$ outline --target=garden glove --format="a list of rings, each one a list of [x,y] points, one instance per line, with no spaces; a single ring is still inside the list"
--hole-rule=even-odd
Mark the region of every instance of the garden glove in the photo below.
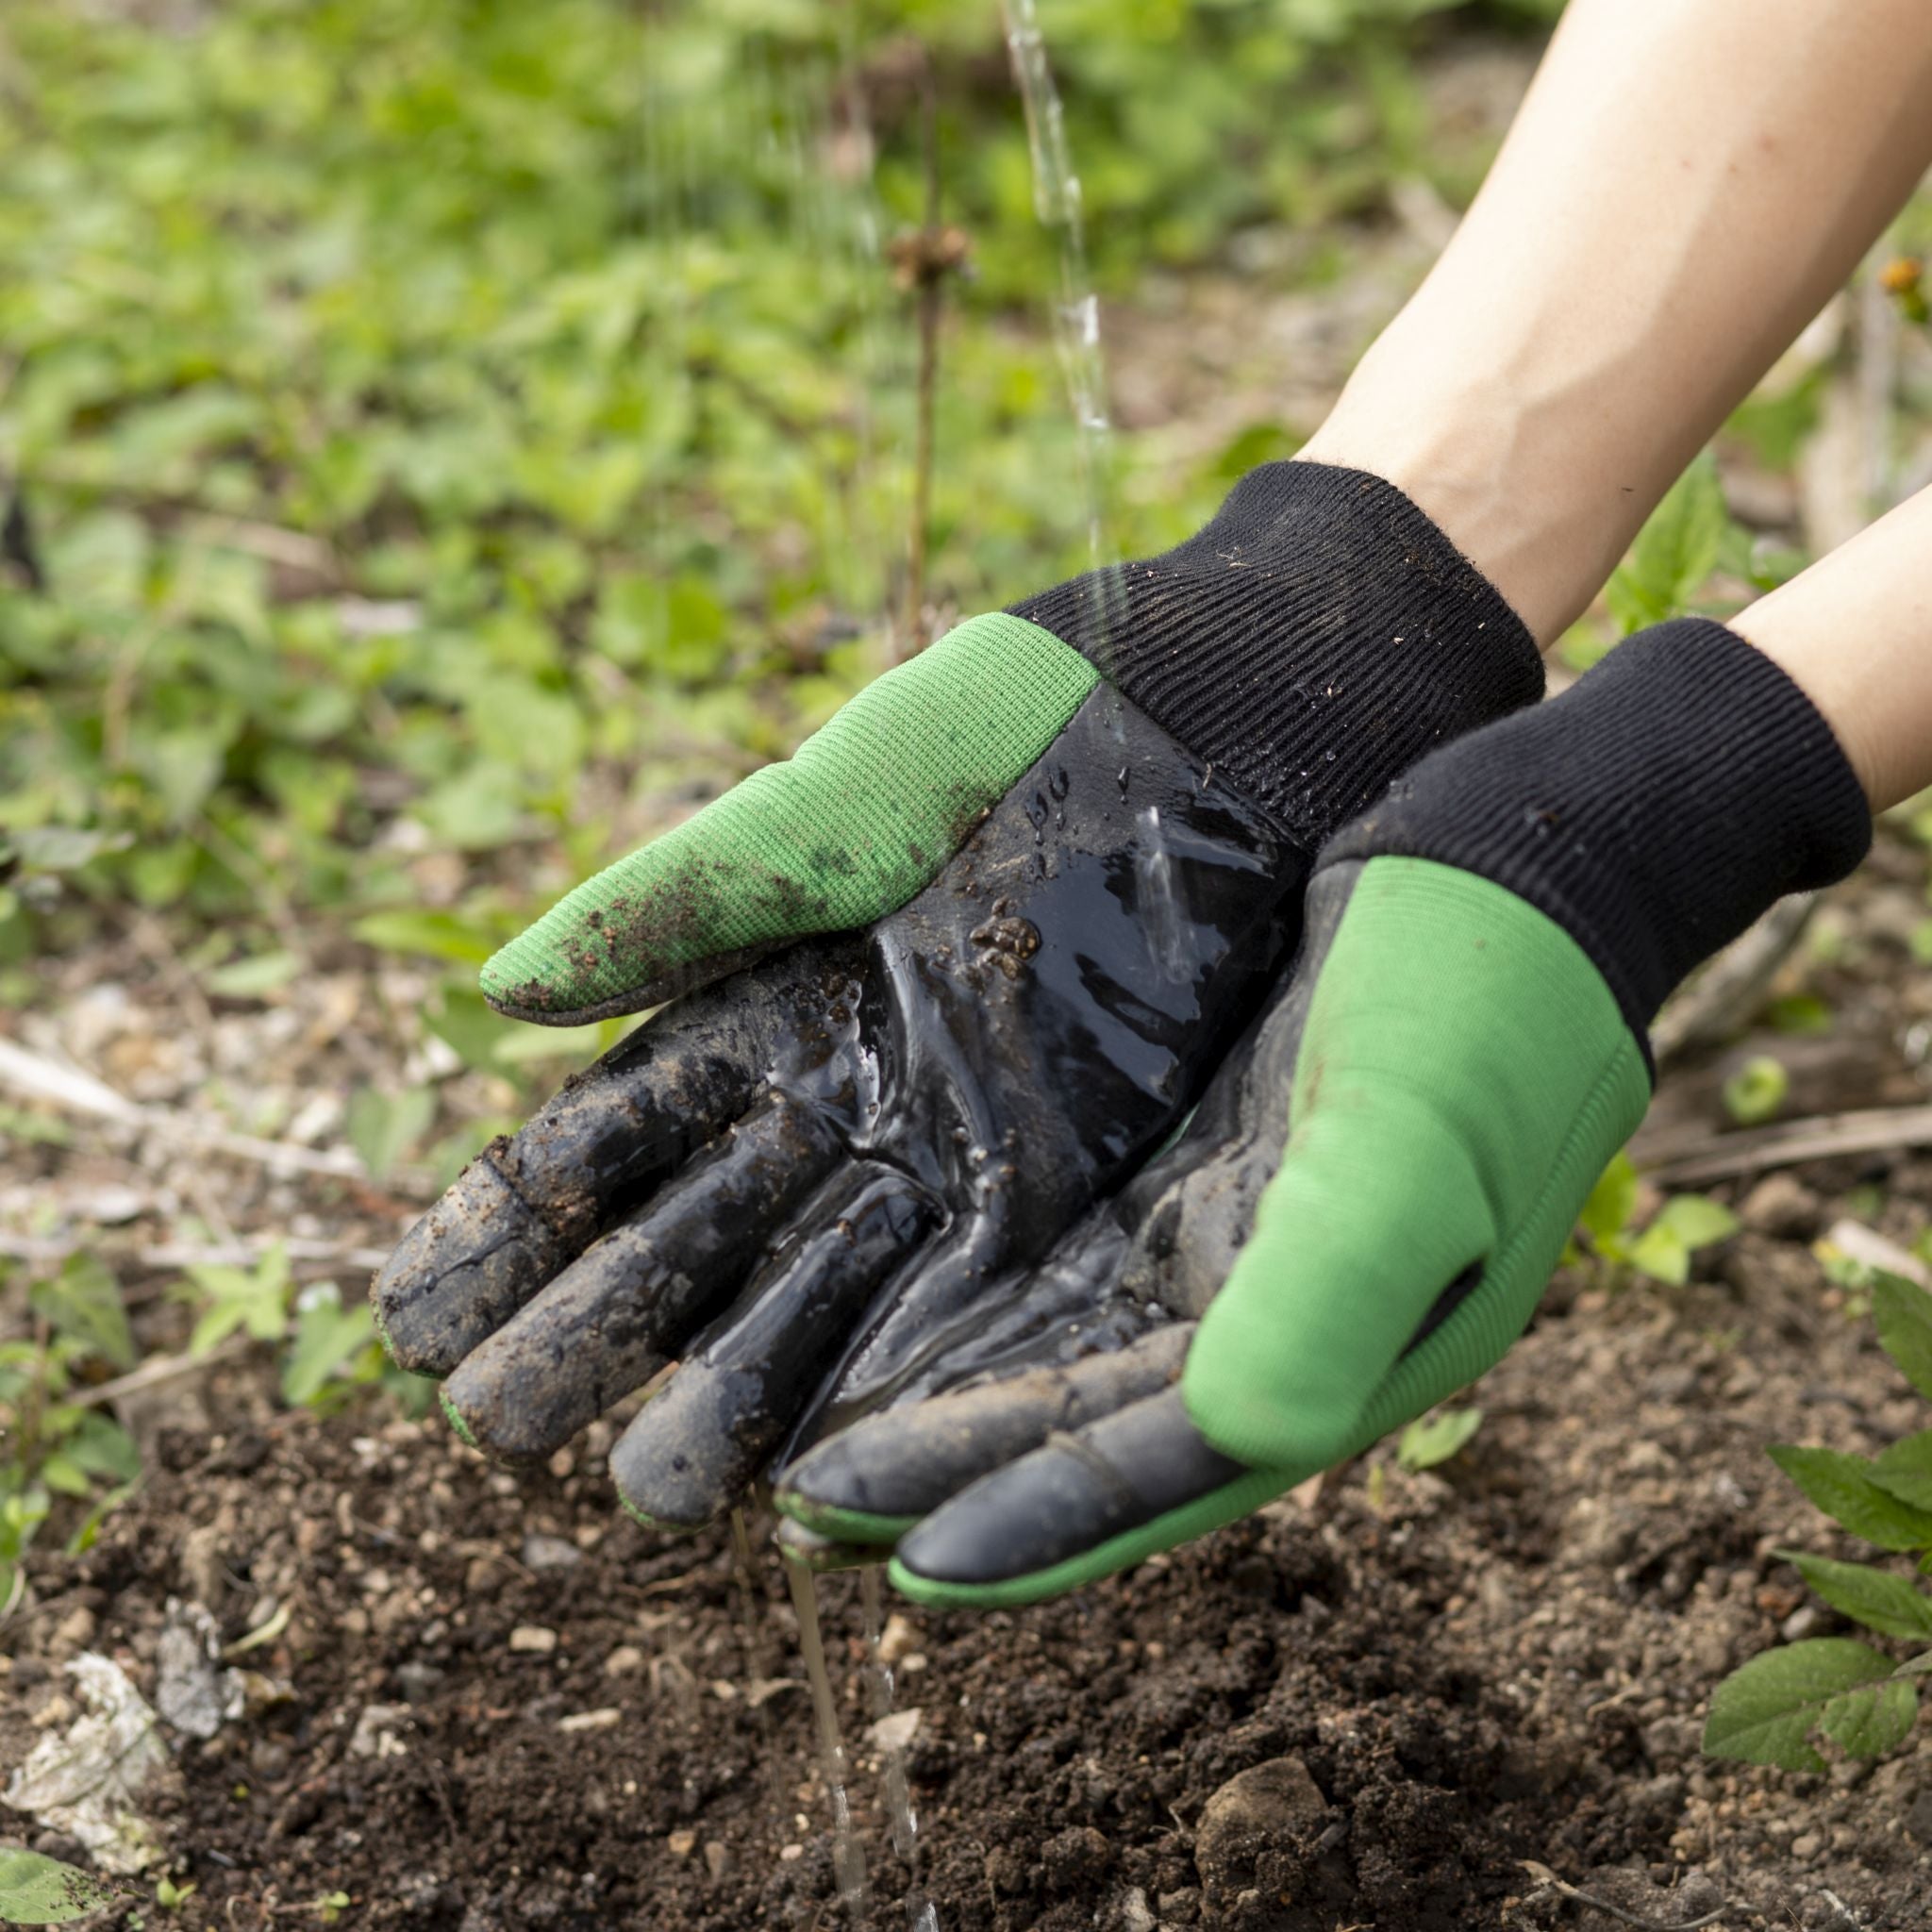
[[[824,1535],[861,1542],[904,1528],[891,1574],[908,1596],[941,1605],[1012,1605],[1082,1584],[1226,1523],[1360,1450],[1476,1378],[1524,1328],[1593,1182],[1642,1116],[1652,1085],[1644,1028],[1672,986],[1788,891],[1820,887],[1849,873],[1869,845],[1870,813],[1856,776],[1810,700],[1773,662],[1721,625],[1686,619],[1630,639],[1565,695],[1438,750],[1324,847],[1308,891],[1305,947],[1284,988],[1211,1091],[1193,1130],[1078,1235],[1048,1273],[1101,1284],[1091,1319],[1105,1341],[1125,1326],[1107,1290],[1138,1291],[1156,1325],[1124,1353],[954,1392],[869,1420],[820,1445],[783,1474],[779,1506]]]
[[[508,1459],[540,1458],[674,1359],[680,1365],[620,1439],[610,1462],[624,1499],[648,1521],[694,1526],[735,1501],[830,1380],[845,1415],[904,1389],[961,1329],[982,1329],[1058,1238],[1167,1136],[1253,1010],[1298,933],[1302,890],[1322,839],[1433,745],[1536,698],[1541,671],[1530,639],[1494,591],[1398,491],[1356,472],[1281,462],[1250,474],[1201,534],[1164,556],[1086,576],[958,628],[860,693],[789,762],[774,765],[574,892],[484,968],[484,992],[506,1014],[558,1024],[675,1002],[561,1091],[514,1139],[491,1144],[402,1242],[375,1289],[381,1331],[397,1361],[441,1377],[451,1417],[482,1449]]]

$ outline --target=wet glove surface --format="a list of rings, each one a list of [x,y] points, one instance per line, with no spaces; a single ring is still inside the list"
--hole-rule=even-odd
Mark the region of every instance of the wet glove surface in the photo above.
[[[622,1438],[611,1463],[628,1505],[653,1521],[691,1525],[730,1504],[815,1403],[849,1414],[907,1387],[1167,1135],[1244,1021],[1299,926],[1301,892],[1319,837],[1430,744],[1534,696],[1541,675],[1528,640],[1494,593],[1399,492],[1356,474],[1275,464],[1243,481],[1212,525],[1180,549],[970,623],[864,692],[803,748],[574,893],[485,969],[485,991],[504,1011],[561,1024],[684,995],[475,1163],[402,1243],[375,1288],[384,1339],[404,1365],[446,1376],[445,1406],[480,1447],[516,1460],[541,1457],[675,1358],[681,1365]],[[1221,637],[1226,660],[1217,680],[1196,659]]]
[[[1690,621],[1633,639],[1563,697],[1437,752],[1326,846],[1307,895],[1307,940],[1294,970],[1210,1089],[1188,1134],[1070,1238],[1041,1279],[1082,1284],[1036,1349],[1066,1351],[1069,1326],[1085,1326],[1106,1350],[880,1413],[823,1442],[784,1474],[780,1507],[847,1543],[902,1535],[892,1571],[901,1588],[921,1601],[969,1606],[1024,1602],[1078,1585],[1239,1517],[1449,1396],[1492,1364],[1525,1325],[1592,1182],[1641,1117],[1651,1087],[1642,1028],[1674,982],[1786,891],[1823,884],[1850,871],[1869,841],[1869,815],[1854,776],[1809,701],[1771,662],[1720,625]]]

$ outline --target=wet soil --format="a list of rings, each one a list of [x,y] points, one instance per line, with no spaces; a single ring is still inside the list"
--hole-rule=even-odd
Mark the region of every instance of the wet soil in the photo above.
[[[1473,1446],[1442,1474],[1383,1473],[1378,1505],[1363,1467],[1191,1550],[1058,1605],[986,1618],[903,1612],[889,1633],[903,1705],[922,1712],[908,1760],[928,1888],[948,1928],[1439,1926],[1589,1924],[1576,1906],[1536,1893],[1524,1858],[1663,1924],[1738,1900],[1733,1924],[1919,1926],[1932,1910],[1932,1748],[1813,1779],[1704,1764],[1695,1744],[1708,1686],[1792,1621],[1818,1623],[1775,1545],[1833,1540],[1761,1456],[1765,1441],[1794,1438],[1870,1450],[1924,1419],[1800,1241],[1747,1231],[1690,1290],[1572,1291],[1480,1391],[1489,1418]],[[180,1923],[247,1927],[343,1890],[364,1923],[451,1928],[841,1924],[792,1614],[774,1563],[763,1565],[748,1626],[726,1538],[667,1544],[611,1516],[600,1453],[588,1445],[515,1482],[427,1424],[272,1415],[243,1427],[161,1437],[163,1469],[87,1555],[42,1568],[42,1600],[14,1633],[0,1760],[16,1759],[64,1695],[57,1665],[84,1643],[119,1657],[146,1689],[169,1597],[204,1601],[230,1640],[289,1605],[289,1624],[253,1661],[290,1685],[289,1700],[179,1748],[181,1782],[161,1821],[180,1874],[200,1884]],[[856,1579],[820,1586],[882,1926],[901,1924],[906,1873],[888,1848],[876,1753],[864,1732]],[[1322,1808],[1242,1814],[1237,1790],[1204,1832],[1208,1802],[1241,1772],[1298,1758]],[[1924,1220],[1932,1166],[1895,1175],[1890,1213]],[[1788,1231],[1831,1207],[1780,1183],[1767,1210]],[[244,1383],[219,1392],[219,1410],[249,1407]]]
[[[1775,1548],[1840,1546],[1761,1454],[1778,1439],[1874,1450],[1925,1417],[1809,1249],[1811,1237],[1846,1210],[1903,1241],[1932,1224],[1932,1161],[1850,1159],[1730,1189],[1750,1224],[1679,1291],[1574,1270],[1559,1280],[1535,1330],[1479,1389],[1485,1425],[1455,1463],[1412,1476],[1379,1455],[1249,1523],[1060,1604],[981,1618],[902,1609],[887,1632],[902,1706],[921,1712],[908,1758],[925,1885],[948,1931],[1608,1926],[1610,1919],[1541,1887],[1529,1860],[1653,1924],[1678,1924],[1730,1902],[1727,1926],[1915,1928],[1932,1917],[1932,1737],[1886,1763],[1798,1778],[1702,1761],[1696,1740],[1711,1684],[1779,1635],[1830,1629]],[[287,1626],[248,1658],[290,1693],[202,1741],[175,1736],[179,1788],[158,1802],[176,1876],[200,1888],[174,1917],[182,1926],[264,1927],[347,1892],[354,1923],[483,1932],[495,1928],[841,1926],[832,1846],[791,1610],[775,1560],[762,1560],[749,1604],[724,1535],[669,1543],[611,1513],[606,1425],[534,1474],[494,1472],[439,1425],[361,1409],[322,1421],[275,1411],[266,1378],[242,1362],[198,1391],[220,1428],[159,1427],[149,1483],[85,1555],[38,1564],[36,1603],[13,1622],[0,1690],[0,1771],[67,1713],[60,1664],[83,1646],[107,1651],[148,1691],[170,1597],[203,1602],[231,1641],[286,1607]],[[867,1735],[857,1579],[820,1586],[880,1926],[903,1926],[907,1873],[889,1847],[878,1751]],[[1897,999],[1854,975],[1838,988],[1846,1046],[1900,1020]]]

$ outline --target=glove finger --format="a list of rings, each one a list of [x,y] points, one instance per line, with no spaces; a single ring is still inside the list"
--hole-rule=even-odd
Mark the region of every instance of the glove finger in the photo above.
[[[765,767],[682,824],[582,884],[483,967],[482,991],[498,1010],[541,1024],[563,1024],[640,1010],[811,934],[856,929],[886,916],[929,884],[973,829],[1054,741],[1097,682],[1092,665],[1045,629],[999,612],[971,619],[859,692],[789,759]]]
[[[545,1457],[614,1403],[641,1387],[724,1305],[754,1267],[787,1217],[831,1171],[842,1150],[834,1129],[816,1110],[770,1095],[662,1188],[640,1213],[601,1239],[457,1366],[442,1392],[454,1426],[475,1447],[507,1461]]]
[[[510,1140],[494,1142],[475,1159],[439,1203],[407,1233],[378,1275],[373,1291],[379,1331],[397,1364],[425,1374],[445,1375],[621,1214],[633,1208],[691,1154],[743,1111],[761,1083],[775,1041],[796,1028],[811,1005],[824,1006],[824,979],[855,964],[818,949],[798,948],[779,960],[685,1002],[625,1041],[561,1090]]]
[[[1212,1448],[1191,1423],[1177,1390],[1168,1388],[1069,1435],[1055,1435],[1042,1446],[974,1483],[909,1531],[899,1543],[889,1572],[897,1587],[914,1600],[940,1607],[993,1607],[1028,1603],[1082,1586],[1250,1512],[1308,1473],[1250,1469]]]
[[[703,1525],[737,1499],[790,1430],[883,1281],[910,1259],[941,1216],[933,1198],[895,1169],[862,1161],[841,1173],[807,1206],[792,1235],[630,1425],[612,1452],[610,1469],[627,1507],[650,1524],[681,1528]]]
[[[819,1574],[874,1566],[885,1560],[886,1551],[877,1545],[848,1543],[816,1533],[796,1521],[785,1520],[778,1524],[774,1540],[782,1556]]]
[[[1108,1353],[1091,1355],[1065,1366],[1044,1367],[871,1414],[820,1443],[788,1468],[774,1498],[782,1514],[827,1538],[853,1543],[890,1544],[974,1481],[1041,1446],[1054,1433],[1075,1429],[1167,1388],[1178,1376],[1192,1324],[1165,1325]]]
[[[960,1224],[923,1259],[871,1322],[852,1337],[842,1359],[825,1380],[783,1450],[783,1463],[884,1407],[915,1403],[971,1380],[1007,1376],[1031,1369],[1060,1365],[1096,1348],[1122,1346],[1148,1325],[1147,1313],[1116,1291],[1128,1236],[1104,1207],[1076,1227],[1038,1270],[998,1269],[1003,1230],[985,1217]]]

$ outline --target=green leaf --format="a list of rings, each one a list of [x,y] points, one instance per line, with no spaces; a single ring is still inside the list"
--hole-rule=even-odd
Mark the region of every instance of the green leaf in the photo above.
[[[1644,1274],[1672,1286],[1683,1287],[1689,1279],[1690,1249],[1674,1230],[1660,1221],[1646,1229],[1629,1248],[1627,1258],[1629,1264]]]
[[[1890,1494],[1914,1508],[1932,1512],[1932,1429],[1902,1440],[1880,1454],[1872,1466],[1872,1479]]]
[[[1721,1094],[1726,1113],[1735,1124],[1747,1126],[1763,1124],[1774,1118],[1783,1106],[1789,1091],[1789,1074],[1781,1062],[1772,1056],[1758,1055],[1749,1059],[1725,1081]]]
[[[1736,1233],[1740,1224],[1730,1208],[1704,1195],[1683,1194],[1668,1199],[1653,1225],[1666,1227],[1691,1251],[1724,1240]]]
[[[1871,1646],[1850,1639],[1817,1639],[1775,1649],[1751,1659],[1721,1683],[1713,1695],[1702,1748],[1711,1756],[1799,1771],[1823,1772],[1826,1764],[1807,1740],[1813,1729],[1823,1729],[1855,1756],[1873,1755],[1865,1746],[1885,1736],[1897,1718],[1896,1698],[1884,1712],[1872,1687],[1892,1676],[1892,1661]]]
[[[373,1312],[365,1301],[344,1307],[333,1284],[320,1284],[304,1292],[294,1341],[282,1372],[282,1394],[291,1407],[307,1406],[318,1395],[348,1361],[375,1339]]]
[[[56,1334],[125,1372],[134,1366],[136,1352],[117,1280],[100,1257],[77,1251],[67,1257],[56,1277],[36,1287],[29,1297],[34,1310],[49,1323]]]
[[[1634,1210],[1640,1185],[1636,1170],[1628,1155],[1619,1151],[1597,1180],[1578,1215],[1579,1224],[1598,1244],[1618,1235],[1627,1224]]]
[[[1914,1656],[1898,1666],[1893,1675],[1900,1677],[1932,1674],[1932,1649]]]
[[[1894,1674],[1885,1683],[1833,1699],[1821,1713],[1818,1727],[1851,1757],[1875,1757],[1896,1747],[1908,1735],[1917,1714],[1917,1687]]]
[[[1455,1408],[1444,1407],[1410,1423],[1402,1433],[1397,1451],[1397,1460],[1406,1470],[1422,1471],[1444,1462],[1459,1452],[1476,1434],[1484,1418],[1481,1407]]]
[[[1713,457],[1707,450],[1697,458],[1673,486],[1643,526],[1606,590],[1609,609],[1626,634],[1674,614],[1693,596],[1717,565],[1728,516]]]
[[[355,923],[352,931],[357,939],[380,950],[426,956],[478,966],[490,958],[496,948],[463,922],[449,913],[398,908],[369,914]]]
[[[109,1907],[124,1895],[115,1888],[79,1869],[27,1850],[0,1849],[0,1924],[48,1924],[66,1923]]]
[[[1897,1499],[1873,1480],[1872,1465],[1861,1457],[1818,1448],[1775,1444],[1768,1454],[1814,1504],[1848,1530],[1888,1550],[1912,1551],[1932,1545],[1932,1511],[1918,1509]]]
[[[1920,1394],[1932,1398],[1932,1295],[1898,1275],[1881,1273],[1874,1279],[1872,1290],[1874,1310],[1881,1343]]]
[[[348,1139],[373,1179],[381,1180],[423,1136],[434,1118],[437,1098],[430,1089],[412,1089],[392,1096],[367,1087],[353,1093],[347,1112],[346,1128]]]
[[[202,979],[208,991],[218,996],[237,999],[253,998],[279,989],[301,972],[304,961],[292,951],[279,950],[238,958],[207,973]]]
[[[1881,1634],[1907,1639],[1932,1638],[1932,1601],[1920,1592],[1907,1578],[1866,1564],[1843,1562],[1797,1552],[1780,1551],[1775,1554],[1797,1567],[1811,1589],[1837,1610]]]

